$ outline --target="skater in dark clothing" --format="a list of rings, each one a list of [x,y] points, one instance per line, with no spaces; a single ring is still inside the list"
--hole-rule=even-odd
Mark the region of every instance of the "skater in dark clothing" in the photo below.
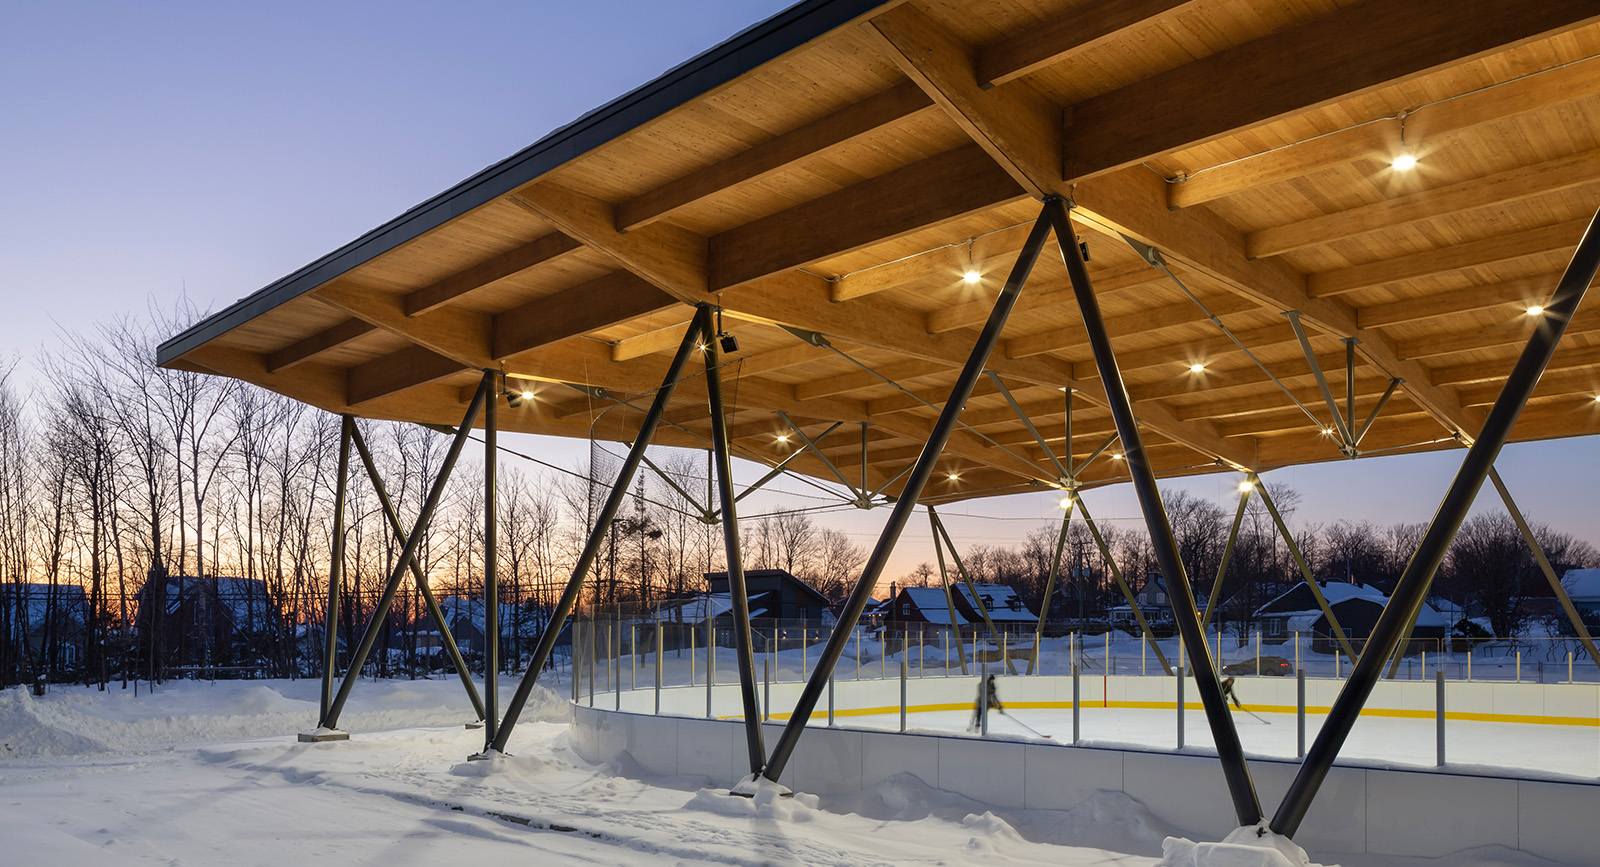
[[[997,695],[996,677],[989,674],[980,686],[974,708],[972,719],[968,727],[969,731],[975,730],[986,706],[1004,714],[1004,708]]]
[[[1230,676],[1221,682],[1221,688],[1223,693],[1226,698],[1231,699],[1236,708],[1243,709],[1241,704],[1234,690],[1234,678]]]

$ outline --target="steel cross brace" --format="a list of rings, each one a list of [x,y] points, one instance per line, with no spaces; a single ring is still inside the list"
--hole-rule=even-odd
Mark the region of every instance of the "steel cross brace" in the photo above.
[[[1358,656],[1354,651],[1338,620],[1316,581],[1308,565],[1280,513],[1273,501],[1267,488],[1253,472],[1248,478],[1255,488],[1259,488],[1261,498],[1298,567],[1308,587],[1328,621],[1330,629],[1353,665]]]
[[[1470,448],[1414,555],[1408,563],[1370,636],[1367,650],[1356,663],[1271,822],[1272,831],[1291,837],[1296,833],[1387,662],[1423,605],[1431,581],[1522,411],[1600,267],[1600,213],[1596,211],[1557,286]]]
[[[1173,673],[1171,665],[1165,656],[1145,618],[1135,596],[1117,566],[1108,546],[1080,495],[1076,491],[1069,493],[1081,513],[1084,521],[1119,589],[1128,603],[1142,634],[1161,665],[1164,673],[1169,676]]]
[[[339,717],[362,667],[383,628],[390,608],[406,572],[411,568],[423,535],[442,497],[445,486],[465,444],[471,429],[491,391],[489,378],[485,377],[480,383],[456,433],[411,533],[407,535],[401,554],[392,570],[384,591],[367,624],[357,650],[353,653],[343,681],[320,725],[324,729],[336,729]]]
[[[647,446],[659,425],[668,403],[701,336],[710,333],[710,312],[701,307],[692,320],[645,417],[636,438],[579,556],[564,591],[541,637],[532,659],[507,706],[494,740],[484,755],[503,752],[541,671],[550,658],[561,630],[576,605],[586,575],[598,555],[610,526],[628,493]]]
[[[956,638],[959,659],[964,677],[969,673],[965,655],[965,644],[961,632],[961,627],[956,618],[956,612],[942,545],[939,540],[937,519],[930,506],[929,512],[930,526],[940,571],[941,584],[947,604],[948,618]]]
[[[324,671],[322,676],[319,720],[327,719],[333,701],[333,683],[337,660],[337,621],[339,606],[339,594],[343,568],[345,539],[344,524],[348,483],[349,453],[352,435],[355,430],[354,418],[350,413],[341,414],[341,427],[337,476],[334,507],[334,520],[330,556],[330,565],[325,617]]]
[[[471,673],[462,655],[427,579],[414,557],[410,565],[413,578],[421,593],[430,617],[440,629],[441,643],[449,656],[480,720],[486,720],[486,710],[471,677]],[[397,511],[381,478],[372,455],[359,428],[353,428],[353,440],[376,495],[397,543],[404,547],[408,540]]]
[[[1043,633],[1052,599],[1056,580],[1064,547],[1068,534],[1073,507],[1075,503],[1072,499],[1068,498],[1042,598],[1040,614],[1035,633],[1034,651],[1029,660],[1026,674],[1033,675],[1040,653]]]

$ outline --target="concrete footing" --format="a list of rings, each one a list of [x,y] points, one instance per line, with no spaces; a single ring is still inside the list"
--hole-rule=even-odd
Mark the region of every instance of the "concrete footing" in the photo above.
[[[322,727],[310,732],[303,732],[298,734],[298,741],[302,743],[317,743],[349,740],[349,734],[344,731]]]

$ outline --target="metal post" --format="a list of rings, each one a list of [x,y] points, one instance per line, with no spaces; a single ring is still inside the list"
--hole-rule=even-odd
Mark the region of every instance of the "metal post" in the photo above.
[[[484,408],[484,576],[485,633],[484,668],[485,750],[493,743],[498,729],[499,712],[498,689],[500,618],[498,583],[498,503],[497,494],[498,448],[497,443],[498,427],[497,412],[499,397],[495,384],[499,373],[485,369],[481,388],[486,396]],[[620,709],[620,690],[614,685],[618,703]]]
[[[1306,696],[1305,671],[1297,667],[1297,757],[1304,758],[1306,750]]]
[[[770,699],[771,673],[769,660],[763,660],[763,695],[761,719],[766,720],[770,718]]]
[[[988,736],[988,718],[989,704],[987,700],[988,678],[987,663],[983,663],[980,676],[978,705],[980,709],[980,736]]]
[[[732,619],[749,768],[752,775],[759,774],[765,762],[766,753],[760,724],[756,718],[756,699],[753,676],[754,664],[748,596],[736,510],[736,498],[733,485],[730,451],[716,340],[707,340],[705,345],[706,383],[708,393],[712,438],[732,609]],[[708,684],[708,717],[710,713],[711,692]],[[714,641],[708,653],[715,654]]]
[[[695,685],[695,640],[696,632],[691,624],[687,631],[689,639],[688,676],[689,686]],[[709,617],[709,604],[706,608]]]
[[[492,749],[502,752],[537,679],[538,673],[552,652],[559,632],[577,602],[584,579],[600,550],[602,542],[626,495],[649,442],[652,438],[691,353],[696,347],[701,336],[710,332],[710,312],[701,307],[689,326],[650,408],[642,422],[634,442],[573,570],[572,575],[538,645],[535,655],[508,706]]]
[[[341,415],[340,445],[334,506],[334,520],[330,556],[329,580],[325,614],[324,668],[321,687],[321,701],[319,719],[324,720],[328,718],[333,696],[333,680],[337,662],[337,622],[344,556],[344,518],[348,479],[349,451],[355,425],[353,416],[347,413]]]
[[[621,632],[620,623],[608,625],[608,643],[612,646],[607,650],[611,653],[612,659],[610,669],[611,686],[614,699],[614,710],[620,711],[620,699],[621,691],[620,684],[621,662]]]
[[[1520,683],[1520,673],[1522,654],[1520,650],[1516,652],[1514,674],[1515,672],[1515,682]]]
[[[831,673],[828,678],[828,690],[827,694],[828,698],[827,712],[828,727],[834,726],[835,703],[834,696],[834,678]]]
[[[1080,741],[1080,677],[1079,666],[1075,659],[1072,663],[1072,718],[1073,744],[1077,745]]]
[[[903,733],[907,730],[908,666],[906,659],[902,658],[900,662],[900,722],[899,731]]]
[[[978,611],[984,622],[991,640],[998,646],[1002,641],[1001,637],[976,589],[975,585],[958,552],[956,547],[933,507],[929,505],[928,511],[936,532],[942,536],[949,550],[958,572],[966,586],[970,595],[973,608]],[[1005,669],[1011,674],[1016,674],[1015,668],[1007,660]]]
[[[1105,563],[1124,598],[1129,604],[1131,611],[1150,650],[1154,652],[1161,665],[1164,674],[1172,674],[1172,668],[1142,612],[1135,597],[1116,564],[1110,550],[1092,517],[1086,504],[1074,492],[1073,496],[1080,506],[1084,522],[1102,555]]]
[[[878,541],[840,615],[838,623],[819,660],[818,668],[801,692],[792,715],[769,760],[764,776],[775,781],[779,778],[819,698],[826,674],[832,671],[894,549],[908,519],[932,475],[945,446],[1016,301],[1048,237],[1049,225],[1044,214],[1037,220],[999,297],[929,436],[927,442],[906,480]]]
[[[489,390],[484,382],[480,382],[446,455],[438,474],[399,557],[392,570],[385,588],[366,627],[361,642],[352,657],[344,679],[322,723],[323,728],[336,729],[339,717],[363,665],[382,630],[388,613],[401,582],[416,555],[423,535],[443,494],[444,488],[466,441],[469,433],[482,408]]]
[[[1441,670],[1436,673],[1436,732],[1437,750],[1436,765],[1442,767],[1446,762],[1445,722],[1446,717],[1445,702],[1445,673]]]
[[[640,666],[637,639],[637,624],[630,624],[629,648],[630,654],[630,691],[637,690],[637,671]]]
[[[595,622],[592,618],[588,623],[588,628],[586,634],[587,662],[589,688],[588,695],[588,707],[594,707],[594,694],[596,687],[595,667],[596,661],[595,634]]]
[[[472,675],[425,575],[414,557],[411,563],[411,572],[414,582],[420,590],[430,616],[440,632],[441,644],[449,657],[479,719],[486,720],[486,710],[472,679]],[[398,514],[379,473],[374,459],[358,427],[352,427],[352,441],[365,468],[376,496],[397,543],[404,547],[407,539]]]
[[[1271,497],[1266,485],[1253,472],[1249,479],[1260,491],[1262,501],[1301,572],[1304,580],[1327,621],[1333,635],[1336,636],[1346,655],[1354,662],[1357,656],[1334,612],[1323,594],[1316,580],[1286,524]]]
[[[656,641],[655,664],[655,713],[658,717],[661,712],[661,696],[663,681],[664,636],[661,627],[661,621],[657,619],[655,630]]]
[[[1218,680],[1205,656],[1209,656],[1191,589],[1132,408],[1064,203],[1055,199],[1045,201],[1045,211],[1054,226],[1119,437],[1123,444],[1124,461],[1130,473],[1161,570],[1165,576],[1172,609],[1184,645],[1191,648],[1198,687],[1240,825],[1254,825],[1262,815],[1241,745]]]
[[[1600,232],[1595,232],[1598,211],[1584,234],[1552,298],[1535,324],[1535,330],[1514,366],[1427,531],[1396,586],[1391,599],[1373,629],[1367,649],[1332,708],[1296,778],[1290,786],[1272,822],[1273,831],[1293,837],[1381,673],[1381,669],[1423,603],[1430,584],[1448,548],[1585,293],[1600,267]]]
[[[1182,750],[1185,745],[1185,696],[1186,688],[1184,667],[1180,665],[1177,674],[1177,699],[1176,703],[1177,715],[1176,725],[1177,743],[1177,749]]]

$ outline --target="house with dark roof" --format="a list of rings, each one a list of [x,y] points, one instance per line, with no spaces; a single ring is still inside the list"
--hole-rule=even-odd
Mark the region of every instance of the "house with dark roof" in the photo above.
[[[1561,582],[1575,608],[1587,615],[1600,616],[1600,569],[1569,569],[1564,573]]]
[[[890,631],[932,634],[938,634],[952,628],[950,613],[953,606],[956,619],[954,625],[969,634],[987,629],[982,615],[986,612],[998,631],[1014,634],[1031,634],[1037,626],[1038,616],[1011,587],[995,584],[975,584],[976,597],[964,582],[952,585],[952,592],[948,601],[943,589],[926,587],[904,587],[883,606],[883,626]]]
[[[1147,622],[1154,624],[1168,624],[1173,621],[1171,597],[1165,578],[1159,572],[1149,572],[1144,583],[1134,595],[1139,611]],[[1137,622],[1133,612],[1134,608],[1124,600],[1122,603],[1106,609],[1112,624],[1129,624]],[[1209,598],[1199,591],[1193,590],[1197,610],[1204,611]]]
[[[284,617],[266,582],[259,578],[169,576],[162,585],[147,581],[136,595],[136,629],[146,637],[152,629],[160,629],[167,647],[177,647],[181,644],[204,649],[209,657],[201,661],[218,664],[228,661],[251,662],[267,653],[284,628]],[[159,600],[153,596],[159,590]]]
[[[88,635],[89,609],[85,588],[78,584],[0,583],[0,605],[6,614],[0,621],[7,625],[7,642],[26,645],[29,660],[45,662],[53,667],[70,666],[82,659],[87,646]],[[53,658],[45,660],[40,656],[48,650]]]
[[[1310,648],[1315,652],[1331,653],[1340,648],[1326,617],[1307,584],[1302,581],[1256,610],[1255,615],[1260,624],[1263,642],[1284,643],[1296,634],[1311,636]],[[1390,597],[1370,585],[1322,578],[1318,585],[1346,636],[1358,650],[1375,625]],[[1441,649],[1449,625],[1445,617],[1430,605],[1424,604],[1417,618],[1411,641],[1404,650],[1407,655]]]

